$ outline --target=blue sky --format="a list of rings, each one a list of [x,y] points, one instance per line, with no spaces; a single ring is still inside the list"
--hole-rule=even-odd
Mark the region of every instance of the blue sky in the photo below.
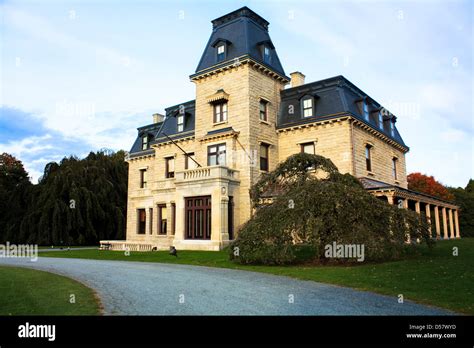
[[[432,175],[445,184],[464,187],[474,175],[473,50],[473,4],[468,1],[163,1],[5,1],[1,1],[0,152],[9,152],[21,159],[35,182],[42,172],[45,164],[71,154],[81,156],[104,147],[114,149],[130,149],[139,126],[151,123],[152,112],[163,112],[165,107],[194,99],[194,87],[188,76],[194,72],[211,32],[211,20],[245,5],[254,10],[270,22],[270,34],[287,75],[296,70],[304,72],[307,83],[342,74],[383,105],[398,117],[397,125],[406,143],[411,149],[407,156],[408,173],[418,171]]]

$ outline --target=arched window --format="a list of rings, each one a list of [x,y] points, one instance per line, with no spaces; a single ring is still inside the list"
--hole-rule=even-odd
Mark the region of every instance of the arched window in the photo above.
[[[370,172],[372,171],[371,158],[372,145],[368,144],[366,144],[365,149],[366,168],[366,170]]]
[[[398,158],[394,157],[392,159],[392,171],[393,179],[396,180],[397,180],[397,168]]]

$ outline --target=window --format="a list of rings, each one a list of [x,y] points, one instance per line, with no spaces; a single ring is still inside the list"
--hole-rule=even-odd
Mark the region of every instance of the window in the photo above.
[[[222,45],[217,46],[217,62],[220,62],[224,60],[225,58],[225,44],[220,44]]]
[[[262,143],[260,146],[260,170],[264,171],[268,171],[269,169],[269,161],[268,157],[269,153],[269,145],[267,144]]]
[[[215,104],[214,107],[214,123],[224,122],[227,121],[227,102],[225,102],[223,103]]]
[[[137,212],[138,223],[137,228],[137,233],[140,234],[145,234],[146,230],[146,213],[145,209],[138,209]]]
[[[147,188],[147,170],[145,169],[140,169],[140,188]]]
[[[192,169],[197,168],[197,165],[195,161],[195,154],[193,153],[187,153],[185,157],[185,169]]]
[[[367,101],[363,101],[363,115],[366,121],[369,121],[369,107]]]
[[[267,109],[268,103],[268,102],[264,100],[260,100],[259,114],[260,120],[265,121],[267,121],[267,113],[268,107]]]
[[[313,102],[312,98],[308,98],[303,100],[303,116],[305,117],[309,117],[313,116]]]
[[[379,128],[382,130],[384,130],[384,123],[383,116],[382,112],[379,112],[378,117],[379,124]]]
[[[167,208],[165,204],[160,204],[162,205],[158,205],[158,234],[162,235],[166,235],[167,233]]]
[[[394,137],[395,137],[395,122],[393,120],[390,122],[390,126],[391,136]]]
[[[220,144],[218,145],[213,145],[208,147],[208,166],[217,165],[226,165],[226,144]]]
[[[178,132],[182,132],[184,129],[184,115],[178,115],[177,118],[177,130]]]
[[[370,172],[371,170],[372,172],[371,161],[371,152],[372,146],[368,144],[367,144],[365,148],[366,167],[366,170]]]
[[[149,147],[149,140],[148,135],[144,135],[142,138],[142,150],[147,150]]]
[[[315,146],[314,142],[308,142],[310,143],[305,143],[301,144],[301,152],[304,153],[311,154],[315,154]]]
[[[174,157],[167,157],[169,158],[165,158],[165,169],[166,169],[165,173],[165,177],[168,178],[174,178],[174,170],[175,172],[174,163]]]
[[[395,156],[393,159],[392,157],[392,173],[394,180],[397,180],[397,164],[398,160]]]
[[[264,63],[270,63],[270,48],[268,46],[264,46],[263,51],[263,59]]]

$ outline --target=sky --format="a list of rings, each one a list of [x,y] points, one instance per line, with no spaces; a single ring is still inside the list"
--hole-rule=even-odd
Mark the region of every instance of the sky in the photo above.
[[[246,5],[269,21],[270,35],[286,73],[300,71],[306,75],[306,83],[338,75],[344,76],[397,116],[397,126],[410,151],[406,156],[407,173],[420,172],[433,176],[444,184],[457,187],[466,185],[470,178],[474,178],[473,25],[474,2],[466,1],[218,1],[0,1],[0,153],[7,152],[21,159],[35,184],[47,163],[72,155],[83,157],[102,148],[130,150],[139,127],[152,123],[152,113],[163,113],[165,108],[195,98],[195,88],[188,78],[195,70],[212,30],[211,20]]]

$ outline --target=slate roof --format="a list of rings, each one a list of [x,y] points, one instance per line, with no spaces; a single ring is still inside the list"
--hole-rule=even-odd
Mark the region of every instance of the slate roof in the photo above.
[[[138,132],[137,137],[130,151],[130,157],[134,157],[147,154],[151,151],[152,154],[154,149],[142,150],[142,137],[146,134],[150,135],[149,141],[150,145],[169,141],[169,137],[174,140],[194,135],[195,123],[195,99],[187,102],[182,103],[166,108],[165,121],[154,124],[152,124],[138,128]],[[177,132],[177,120],[176,116],[180,113],[179,112],[181,106],[185,115],[183,132]]]
[[[359,177],[358,179],[361,183],[364,188],[369,191],[374,190],[389,191],[393,191],[404,192],[410,194],[427,198],[437,201],[442,202],[453,205],[455,203],[450,201],[434,196],[424,193],[408,189],[403,188],[399,186],[387,183],[373,179],[365,177]]]
[[[359,180],[364,188],[367,189],[375,189],[388,188],[392,188],[396,186],[384,182],[369,178],[365,177],[360,177]]]
[[[383,132],[378,126],[378,115],[376,111],[380,110],[382,106],[344,77],[340,75],[334,77],[282,90],[280,110],[277,120],[277,129],[329,119],[339,116],[340,113],[350,114],[355,118],[382,133],[408,149],[395,126],[395,133],[393,137],[391,134],[389,117],[385,118]],[[307,96],[314,96],[314,113],[312,117],[303,117],[302,108],[302,99]],[[365,121],[359,101],[367,100],[371,114],[369,121]]]
[[[288,79],[286,76],[268,32],[268,22],[260,16],[247,7],[243,7],[212,21],[213,26],[213,30],[197,67],[195,75],[220,65],[233,64],[235,58],[245,56],[247,56],[260,63],[268,67],[277,73]],[[222,63],[217,61],[217,42],[222,41],[227,42],[227,50],[225,59]],[[267,63],[263,63],[262,50],[262,44],[267,45],[270,49],[270,61]]]

